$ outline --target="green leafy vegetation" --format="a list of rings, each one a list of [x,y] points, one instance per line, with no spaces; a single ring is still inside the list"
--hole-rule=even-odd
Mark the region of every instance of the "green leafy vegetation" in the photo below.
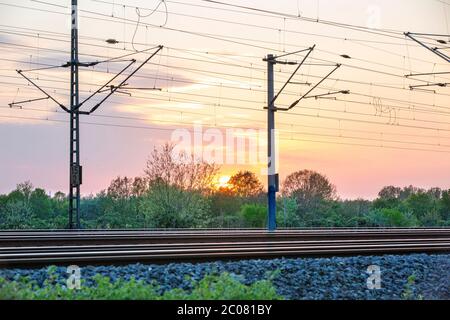
[[[402,294],[402,299],[407,300],[423,300],[423,296],[420,294],[416,294],[413,289],[414,286],[416,281],[416,277],[413,273],[413,275],[409,276],[407,280],[407,282],[404,288],[404,290]]]
[[[267,218],[267,210],[266,206],[259,204],[244,204],[241,208],[240,212],[243,219],[246,223],[248,227],[262,228],[265,227]]]
[[[87,287],[82,279],[80,289],[69,289],[66,285],[62,285],[56,281],[57,277],[53,271],[49,269],[48,276],[43,285],[39,286],[36,282],[24,277],[14,281],[10,281],[0,278],[0,299],[39,300],[128,300],[132,299],[145,300],[216,300],[220,299],[231,300],[279,300],[283,298],[276,293],[275,288],[269,280],[262,280],[249,285],[244,285],[227,272],[219,275],[207,275],[201,280],[197,282],[193,281],[193,289],[188,291],[178,288],[162,292],[156,284],[150,284],[133,279],[126,281],[122,279],[112,282],[109,278],[96,274],[94,278],[94,284]]]
[[[116,177],[108,188],[94,195],[82,198],[80,207],[82,227],[87,229],[142,228],[261,228],[265,226],[267,209],[263,185],[254,172],[240,171],[230,177],[227,185],[218,187],[214,183],[219,171],[218,166],[200,161],[193,161],[192,157],[181,153],[175,155],[173,146],[167,144],[159,149],[154,149],[149,158],[142,177]],[[336,188],[325,175],[309,170],[300,170],[286,177],[277,201],[277,222],[279,227],[294,228],[327,227],[411,227],[450,226],[450,191],[433,188],[426,190],[411,186],[403,188],[388,186],[382,189],[375,200],[342,200],[337,197]],[[65,194],[58,192],[52,195],[40,188],[34,188],[30,182],[24,182],[8,194],[0,195],[0,229],[60,229],[66,227],[68,202]]]

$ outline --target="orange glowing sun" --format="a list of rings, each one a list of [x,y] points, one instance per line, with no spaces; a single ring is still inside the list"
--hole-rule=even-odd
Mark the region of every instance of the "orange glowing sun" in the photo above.
[[[217,181],[216,183],[216,187],[219,188],[224,188],[229,187],[229,183],[228,183],[230,179],[230,176],[220,176]]]

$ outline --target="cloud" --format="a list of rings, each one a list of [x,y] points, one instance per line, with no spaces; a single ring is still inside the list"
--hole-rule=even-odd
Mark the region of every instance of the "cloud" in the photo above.
[[[0,42],[6,42],[11,43],[12,41],[12,37],[6,34],[0,33]]]

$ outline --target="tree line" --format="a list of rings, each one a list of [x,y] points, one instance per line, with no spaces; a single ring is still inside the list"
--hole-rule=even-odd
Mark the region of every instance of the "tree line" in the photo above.
[[[239,171],[231,177],[226,186],[216,187],[214,182],[220,170],[219,166],[201,161],[183,153],[174,154],[174,145],[166,144],[153,150],[148,160],[142,177],[116,177],[107,188],[97,194],[81,198],[80,213],[82,227],[87,229],[144,228],[261,228],[266,226],[267,212],[266,197],[262,183],[254,173],[249,171]],[[277,199],[277,226],[288,228],[341,227],[405,227],[450,226],[450,191],[433,188],[426,190],[411,186],[402,188],[391,186],[384,187],[373,201],[361,199],[353,200],[340,200],[335,187],[325,175],[309,170],[301,170],[288,175],[282,184],[281,194]],[[51,196],[43,188],[34,188],[30,181],[16,185],[16,189],[8,194],[0,195],[0,229],[61,229],[67,226],[68,199],[64,193],[58,192]]]

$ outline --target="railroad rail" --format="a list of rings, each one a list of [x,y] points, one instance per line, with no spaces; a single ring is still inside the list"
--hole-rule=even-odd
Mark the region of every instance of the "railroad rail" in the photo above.
[[[30,267],[53,264],[65,265],[72,264],[119,264],[135,262],[160,263],[179,261],[197,261],[231,259],[307,256],[354,255],[378,255],[382,254],[423,252],[432,253],[450,253],[450,229],[322,229],[300,230],[279,230],[272,232],[255,229],[227,230],[130,230],[109,231],[105,230],[45,231],[0,231],[0,267],[26,266]]]

